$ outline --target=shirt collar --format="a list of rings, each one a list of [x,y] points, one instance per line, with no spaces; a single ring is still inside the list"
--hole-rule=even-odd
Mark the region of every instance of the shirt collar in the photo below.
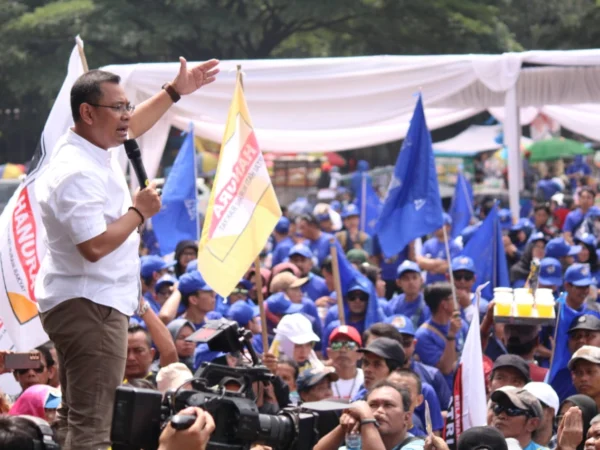
[[[76,145],[83,148],[85,150],[86,154],[90,155],[93,160],[102,165],[107,167],[111,167],[111,152],[98,147],[83,137],[77,134],[73,129],[69,129],[67,139],[69,143]]]

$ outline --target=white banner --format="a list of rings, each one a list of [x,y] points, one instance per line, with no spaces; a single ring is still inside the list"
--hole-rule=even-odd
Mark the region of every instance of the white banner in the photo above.
[[[70,57],[67,75],[45,125],[40,141],[33,158],[27,177],[19,187],[0,216],[0,316],[16,351],[27,351],[47,341],[48,337],[42,328],[34,295],[34,283],[40,264],[46,252],[45,231],[41,222],[39,206],[35,194],[34,186],[38,175],[49,160],[57,140],[73,124],[70,108],[70,90],[76,80],[84,71],[78,48],[75,45]]]

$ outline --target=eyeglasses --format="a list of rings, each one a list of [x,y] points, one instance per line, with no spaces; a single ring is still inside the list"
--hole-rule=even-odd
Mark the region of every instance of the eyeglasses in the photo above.
[[[334,341],[336,342],[332,342],[330,347],[332,351],[338,351],[342,349],[342,348],[346,348],[347,350],[352,351],[356,350],[358,348],[358,344],[356,342],[352,341]]]
[[[19,375],[23,375],[29,372],[29,370],[33,370],[35,372],[39,374],[43,373],[46,367],[47,366],[42,365],[41,366],[37,368],[25,369],[15,369],[14,372]]]
[[[506,406],[497,404],[493,408],[493,413],[497,416],[504,412],[507,416],[511,417],[524,416],[530,416],[529,411],[514,407],[510,406]]]
[[[454,279],[459,281],[461,280],[468,281],[472,281],[474,278],[474,274],[470,273],[462,273],[458,272],[460,273],[454,273]]]
[[[128,103],[121,103],[113,106],[109,105],[104,105],[88,103],[92,106],[96,107],[109,108],[121,114],[125,114],[126,112],[130,114],[134,112],[135,108],[134,104]]]
[[[356,292],[358,293],[350,293],[348,296],[348,301],[352,302],[356,300],[359,300],[363,302],[367,302],[368,300],[368,296],[365,294],[361,292]]]

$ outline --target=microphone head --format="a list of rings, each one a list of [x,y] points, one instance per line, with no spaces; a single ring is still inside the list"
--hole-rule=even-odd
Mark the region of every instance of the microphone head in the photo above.
[[[124,145],[127,156],[130,159],[137,156],[141,156],[141,152],[137,143],[135,139],[129,139],[124,141]]]

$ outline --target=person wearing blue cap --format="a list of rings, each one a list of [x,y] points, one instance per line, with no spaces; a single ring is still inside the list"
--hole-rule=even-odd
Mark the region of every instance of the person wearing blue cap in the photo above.
[[[187,265],[186,266],[186,273],[192,273],[190,272],[198,271],[198,263],[197,259],[192,259],[194,260],[189,261]]]
[[[423,281],[420,268],[416,262],[406,260],[398,267],[396,283],[399,288],[402,289],[402,293],[394,296],[388,305],[388,310],[392,315],[396,315],[400,314],[409,317],[414,326],[418,327],[430,317],[430,313],[429,309],[425,303],[422,291]]]
[[[473,315],[479,312],[481,319],[486,314],[488,307],[489,301],[483,298],[480,299],[479,306],[477,310],[476,297],[473,292],[473,288],[476,282],[476,270],[474,260],[467,256],[459,256],[454,258],[451,263],[451,268],[453,276],[456,293],[462,319],[469,323],[471,322]]]
[[[343,209],[342,216],[344,229],[335,234],[335,235],[345,253],[353,249],[361,249],[365,251],[370,255],[373,251],[371,238],[366,232],[359,230],[360,222],[360,211],[355,204],[349,204]]]
[[[140,271],[142,294],[145,299],[156,314],[159,314],[162,303],[159,303],[155,294],[155,290],[157,282],[162,276],[166,274],[169,269],[174,266],[175,262],[168,263],[158,256],[154,255],[149,255],[140,257]]]
[[[198,271],[190,273],[186,273],[181,276],[179,280],[178,290],[181,294],[181,303],[187,310],[179,317],[184,318],[193,323],[197,330],[203,326],[206,320],[216,319],[222,317],[220,313],[215,312],[216,300],[215,293],[202,278]]]
[[[312,253],[306,245],[302,244],[296,244],[289,250],[288,255],[290,262],[296,266],[299,269],[301,278],[306,276],[307,280],[302,287],[302,292],[312,300],[315,301],[321,297],[328,296],[330,292],[324,278],[312,272],[313,264]]]
[[[394,295],[397,288],[397,272],[398,268],[405,260],[409,259],[409,253],[413,254],[412,260],[414,257],[414,246],[413,242],[391,258],[387,258],[383,253],[379,239],[376,234],[373,238],[373,256],[381,270],[381,277],[385,283],[385,296],[389,301]]]
[[[504,235],[507,235],[513,224],[511,210],[504,208],[498,211],[498,218],[501,229]]]
[[[533,223],[527,218],[520,218],[517,223],[512,226],[508,235],[509,235],[510,240],[517,250],[517,259],[523,253],[528,242],[528,240],[533,231]]]
[[[306,239],[305,243],[307,244],[316,260],[319,267],[330,254],[330,240],[334,237],[332,234],[323,232],[320,228],[318,220],[312,214],[303,214],[296,219],[296,225],[299,233]]]
[[[288,255],[289,249],[294,246],[294,242],[290,235],[290,229],[292,225],[290,221],[287,217],[281,217],[276,225],[273,233],[274,241],[274,247],[272,252],[271,267],[274,267],[284,261]]]
[[[595,282],[591,275],[590,267],[588,264],[576,263],[570,266],[566,271],[564,279],[565,283],[565,291],[556,302],[563,302],[572,309],[578,312],[584,312],[591,309],[586,302],[591,287]]]
[[[589,264],[592,276],[596,281],[599,274],[598,254],[596,253],[597,241],[594,235],[585,233],[579,236],[576,235],[574,239],[576,245],[581,246],[581,250],[577,257],[578,262]]]
[[[585,186],[581,188],[578,198],[579,207],[568,214],[563,225],[563,231],[565,240],[569,243],[573,243],[573,236],[575,232],[584,221],[586,216],[591,208],[594,206],[595,196],[596,195],[594,191],[591,187]]]
[[[244,302],[238,301],[229,308],[225,315],[225,318],[237,322],[239,326],[251,331],[253,335],[252,342],[254,349],[259,354],[265,353],[261,335],[262,327],[260,321],[260,309],[256,306],[252,306]]]
[[[448,269],[443,227],[433,233],[435,235],[424,243],[421,251],[421,255],[417,257],[417,261],[422,270],[427,271],[426,285],[428,285],[436,282],[445,281],[445,275]],[[453,240],[449,240],[450,259],[458,256],[461,251],[461,247]],[[450,236],[452,221],[450,216],[446,213],[443,214],[444,222],[443,226],[446,230],[447,236]]]
[[[540,260],[540,265],[538,281],[538,288],[552,289],[552,290],[556,299],[558,296],[563,285],[562,268],[560,261],[554,258],[547,257]]]
[[[415,337],[416,329],[411,321],[408,317],[401,315],[395,315],[386,318],[385,323],[394,326],[401,336],[402,347],[405,353],[406,361],[403,367],[413,371],[418,374],[422,381],[429,384],[435,392],[442,410],[447,410],[450,402],[451,394],[449,386],[441,372],[435,367],[423,363],[415,359],[415,349],[417,341]]]
[[[558,259],[561,263],[564,270],[575,261],[575,259],[581,251],[581,246],[576,246],[570,245],[564,237],[559,237],[550,240],[547,244],[545,250],[545,257],[550,257]]]

